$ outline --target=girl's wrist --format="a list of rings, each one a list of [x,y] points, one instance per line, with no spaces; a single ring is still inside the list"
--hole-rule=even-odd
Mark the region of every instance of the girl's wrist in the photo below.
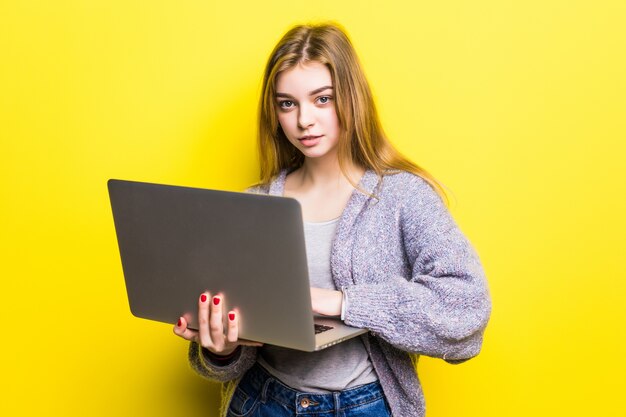
[[[219,354],[212,352],[208,349],[202,347],[202,350],[206,357],[210,359],[211,361],[221,365],[224,365],[233,362],[240,352],[241,348],[241,345],[238,345],[232,352],[225,354]]]

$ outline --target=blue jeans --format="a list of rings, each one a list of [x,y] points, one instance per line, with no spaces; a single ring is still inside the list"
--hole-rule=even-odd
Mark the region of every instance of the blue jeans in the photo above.
[[[323,417],[357,417],[364,416],[391,417],[391,413],[387,404],[379,381],[337,392],[324,394],[300,392],[285,385],[270,374],[260,364],[255,364],[243,377],[233,395],[228,412],[228,417],[275,417],[300,416]]]

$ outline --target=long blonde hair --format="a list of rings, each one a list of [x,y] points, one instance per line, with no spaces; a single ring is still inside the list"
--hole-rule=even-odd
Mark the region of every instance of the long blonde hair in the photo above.
[[[422,178],[447,202],[446,194],[440,183],[429,173],[400,154],[388,140],[381,125],[371,91],[354,49],[344,30],[335,22],[313,25],[298,25],[289,30],[278,43],[272,52],[266,66],[259,106],[258,140],[260,164],[260,184],[268,184],[284,169],[295,170],[303,164],[305,156],[290,143],[279,125],[275,95],[276,79],[281,72],[292,68],[301,63],[318,62],[325,65],[330,71],[335,92],[335,108],[341,129],[338,150],[339,165],[345,176],[351,181],[346,172],[346,161],[350,161],[361,167],[372,170],[380,177],[403,171],[414,173]]]

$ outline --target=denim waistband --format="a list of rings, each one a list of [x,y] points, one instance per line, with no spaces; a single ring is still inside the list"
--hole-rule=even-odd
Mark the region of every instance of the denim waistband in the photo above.
[[[376,401],[385,396],[378,381],[336,392],[323,394],[302,392],[291,388],[270,374],[267,370],[257,363],[248,371],[239,384],[240,388],[251,395],[259,394],[262,402],[269,398],[281,403],[298,414],[322,413],[348,409],[357,406]]]

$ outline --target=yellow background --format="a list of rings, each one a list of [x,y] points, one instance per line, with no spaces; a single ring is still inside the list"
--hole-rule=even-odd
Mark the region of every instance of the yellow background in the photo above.
[[[622,415],[626,410],[621,399],[625,372],[626,276],[625,272],[626,154],[626,5],[625,1],[527,0],[490,0],[425,2],[325,1],[306,2],[140,1],[1,1],[0,8],[0,131],[2,330],[0,415],[109,416],[216,416],[217,386],[196,376],[186,367],[186,343],[172,335],[171,326],[135,318],[129,313],[106,187],[108,177],[238,190],[256,180],[255,128],[256,104],[264,62],[279,37],[292,23],[334,19],[349,29],[373,88],[387,132],[400,149],[439,178],[453,193],[451,211],[479,252],[489,278],[494,310],[480,357],[457,367],[426,357],[419,364],[430,416],[551,416]]]

